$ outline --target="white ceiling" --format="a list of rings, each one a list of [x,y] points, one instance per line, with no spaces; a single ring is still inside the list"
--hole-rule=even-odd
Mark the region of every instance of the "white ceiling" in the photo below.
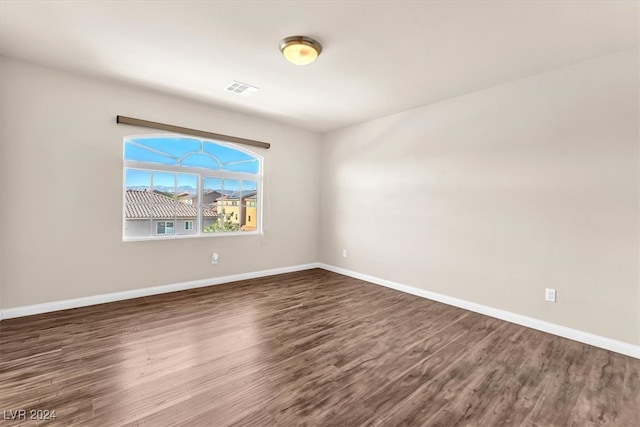
[[[638,1],[208,1],[0,1],[0,54],[55,67],[138,85],[267,118],[314,131],[323,132],[420,106],[607,54],[638,46]],[[277,50],[280,39],[292,35],[307,35],[322,42],[325,51],[314,64],[300,67],[287,63]],[[260,91],[247,98],[223,90],[233,79],[260,87]]]

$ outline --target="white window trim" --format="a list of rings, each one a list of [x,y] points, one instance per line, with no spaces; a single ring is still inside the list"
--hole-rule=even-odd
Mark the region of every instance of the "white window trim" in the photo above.
[[[264,206],[263,202],[264,198],[264,156],[240,146],[215,140],[201,139],[202,140],[244,152],[258,159],[259,169],[257,174],[242,172],[234,172],[184,166],[177,166],[128,160],[124,160],[124,146],[129,139],[151,138],[164,137],[170,138],[175,137],[194,137],[178,134],[155,134],[151,135],[130,135],[123,138],[123,182],[122,187],[123,191],[122,200],[122,242],[200,238],[243,236],[254,236],[263,234]],[[133,237],[125,235],[126,219],[124,212],[126,208],[126,172],[129,168],[154,172],[167,172],[193,174],[197,175],[198,185],[198,201],[203,200],[203,178],[212,178],[242,180],[256,182],[257,186],[257,192],[256,207],[258,211],[256,217],[257,228],[253,231],[239,231],[208,233],[202,232],[202,208],[198,205],[198,217],[194,221],[198,221],[198,228],[194,233],[186,234],[177,234],[176,219],[174,219],[174,235],[160,235],[156,233],[158,229],[154,229],[153,218],[150,218],[151,235],[147,236]]]

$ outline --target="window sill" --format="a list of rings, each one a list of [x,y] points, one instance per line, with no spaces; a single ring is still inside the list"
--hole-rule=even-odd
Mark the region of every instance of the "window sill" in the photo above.
[[[262,232],[258,231],[246,231],[242,232],[213,233],[193,235],[177,235],[168,236],[138,237],[122,237],[122,242],[155,241],[175,240],[188,239],[208,238],[217,237],[225,237],[248,236],[255,236],[262,235]]]

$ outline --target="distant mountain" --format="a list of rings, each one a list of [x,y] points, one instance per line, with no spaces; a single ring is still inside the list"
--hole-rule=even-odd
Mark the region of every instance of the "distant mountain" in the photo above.
[[[196,189],[190,186],[179,186],[177,189],[177,193],[183,193],[196,194]],[[162,186],[157,186],[153,188],[159,192],[170,193],[174,193],[174,187]],[[149,186],[126,186],[127,190],[145,191],[149,190]]]
[[[242,194],[242,197],[253,194],[257,191],[254,190],[244,190],[241,192],[237,190],[226,190],[218,189],[214,190],[210,189],[206,189],[204,193],[217,192],[224,196],[234,197],[238,197]],[[197,195],[197,190],[190,186],[180,186],[177,190],[177,194],[186,193],[193,195]],[[163,193],[172,194],[174,191],[174,187],[162,186],[156,186],[153,190]],[[130,186],[126,187],[127,190],[144,191],[148,191],[150,188],[147,186]]]

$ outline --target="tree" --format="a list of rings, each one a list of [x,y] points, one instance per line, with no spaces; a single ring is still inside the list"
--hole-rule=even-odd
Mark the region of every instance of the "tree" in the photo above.
[[[225,215],[224,221],[222,221],[222,218],[218,218],[215,222],[205,227],[203,231],[207,233],[221,232],[240,231],[240,225],[231,221],[231,215]]]

